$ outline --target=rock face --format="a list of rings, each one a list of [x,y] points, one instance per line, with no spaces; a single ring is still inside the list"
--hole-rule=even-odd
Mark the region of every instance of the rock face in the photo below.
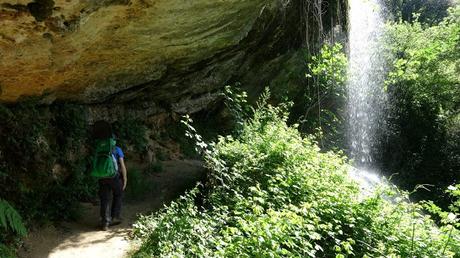
[[[3,0],[0,11],[0,102],[15,102],[22,96],[41,96],[46,103],[56,100],[69,100],[81,103],[161,102],[184,113],[189,105],[180,103],[190,103],[193,110],[213,100],[212,92],[230,82],[237,81],[252,68],[251,64],[267,63],[302,45],[302,1],[276,0],[64,0],[17,0]],[[339,0],[329,1],[330,6],[335,6]],[[253,83],[266,83],[254,79]]]
[[[246,37],[263,10],[277,2],[260,0],[242,1],[221,1],[209,0],[187,1],[172,0],[154,1],[58,1],[38,1],[35,14],[30,3],[23,1],[22,5],[3,4],[0,27],[1,43],[1,68],[2,100],[13,101],[22,95],[38,95],[49,92],[59,98],[68,98],[86,102],[98,102],[120,92],[127,91],[135,92],[148,87],[158,87],[158,82],[172,73],[177,77],[186,75],[202,62],[206,62],[226,49],[236,46]],[[235,53],[226,63],[242,57],[243,53]],[[219,79],[209,75],[210,82],[203,82],[204,87]],[[186,87],[180,91],[188,91]]]

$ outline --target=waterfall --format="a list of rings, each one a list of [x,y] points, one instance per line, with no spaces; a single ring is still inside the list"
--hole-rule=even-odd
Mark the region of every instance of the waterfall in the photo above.
[[[376,131],[384,124],[381,122],[382,114],[382,107],[385,101],[385,95],[383,89],[384,64],[380,54],[382,52],[380,48],[380,37],[382,36],[384,23],[383,12],[383,8],[379,0],[350,0],[349,25],[349,75],[347,84],[348,100],[348,104],[347,108],[348,112],[348,135],[350,155],[354,160],[357,167],[372,167],[373,163],[373,151],[376,139]]]
[[[350,9],[349,12],[349,60],[347,90],[348,97],[347,110],[347,117],[348,125],[347,136],[349,144],[349,155],[354,161],[354,168],[350,171],[350,175],[359,183],[362,189],[366,192],[372,191],[374,185],[378,184],[380,180],[378,173],[373,172],[376,136],[376,132],[381,129],[384,125],[382,121],[382,112],[386,97],[383,90],[384,76],[385,73],[384,68],[383,58],[381,58],[380,39],[383,33],[384,20],[383,15],[383,6],[379,0],[349,0]]]

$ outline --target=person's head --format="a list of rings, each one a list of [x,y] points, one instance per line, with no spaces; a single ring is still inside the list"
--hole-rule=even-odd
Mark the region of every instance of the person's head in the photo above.
[[[93,126],[93,137],[96,139],[105,139],[113,137],[113,133],[111,124],[109,122],[102,120],[98,120],[100,121],[96,121]]]

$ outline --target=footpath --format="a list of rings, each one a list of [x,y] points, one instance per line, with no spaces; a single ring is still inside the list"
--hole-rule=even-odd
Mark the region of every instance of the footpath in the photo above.
[[[82,257],[89,258],[120,258],[125,257],[136,247],[131,240],[131,228],[139,214],[148,214],[161,208],[186,190],[192,188],[204,175],[204,170],[199,161],[189,160],[164,161],[162,172],[152,176],[152,190],[145,194],[145,197],[130,201],[125,200],[122,210],[123,223],[119,225],[110,227],[108,231],[100,231],[99,226],[99,206],[89,203],[82,203],[82,214],[78,220],[73,222],[64,222],[57,226],[47,226],[29,234],[19,252],[19,258],[78,258]]]

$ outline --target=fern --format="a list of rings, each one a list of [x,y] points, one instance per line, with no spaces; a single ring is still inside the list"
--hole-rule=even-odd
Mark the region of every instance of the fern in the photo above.
[[[0,227],[3,227],[3,229],[7,230],[8,228],[20,235],[23,236],[27,234],[27,231],[22,221],[22,219],[20,215],[7,201],[0,199]]]
[[[5,258],[12,258],[16,257],[16,255],[13,248],[7,246],[1,243],[0,244],[0,257]]]

